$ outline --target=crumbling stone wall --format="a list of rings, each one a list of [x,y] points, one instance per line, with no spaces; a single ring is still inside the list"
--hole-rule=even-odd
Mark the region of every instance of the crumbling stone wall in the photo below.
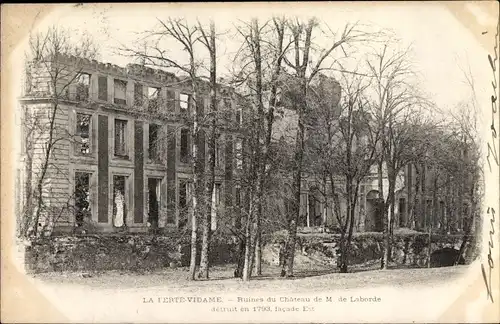
[[[296,252],[299,256],[298,260],[302,260],[306,256],[308,262],[312,260],[317,263],[327,265],[336,265],[340,250],[340,234],[298,234]],[[426,267],[428,262],[429,236],[426,232],[411,234],[394,234],[391,249],[391,258],[395,265],[413,267]],[[357,233],[352,238],[349,264],[354,265],[380,259],[383,253],[383,233]],[[463,235],[431,235],[431,253],[445,249],[459,252],[464,237]],[[277,232],[267,238],[267,243],[263,254],[265,263],[278,265],[280,244],[284,241],[286,233],[282,232]],[[463,263],[471,263],[478,254],[475,237],[468,237],[463,254]],[[436,260],[430,264],[433,266],[440,261]]]
[[[188,266],[190,258],[190,249],[188,241],[183,237],[173,234],[168,236],[158,235],[129,234],[127,235],[97,235],[57,236],[38,239],[24,246],[24,258],[25,268],[28,273],[35,273],[59,271],[88,271],[121,270],[133,271],[158,269],[168,267]],[[236,259],[236,245],[229,241],[215,239],[211,248],[211,260],[213,264],[233,263]]]
[[[175,233],[164,235],[127,234],[113,235],[91,235],[57,236],[37,239],[24,246],[24,259],[26,271],[32,273],[59,271],[89,271],[120,270],[135,271],[159,269],[169,267],[188,266],[190,258],[190,247],[189,238]],[[311,264],[320,264],[335,267],[339,250],[339,236],[334,234],[298,234],[296,261]],[[426,267],[428,260],[428,235],[424,233],[417,234],[395,234],[392,246],[392,260],[397,265],[412,267]],[[353,237],[350,259],[350,265],[359,264],[380,259],[382,255],[383,237],[381,233],[359,233]],[[236,263],[238,256],[238,243],[230,237],[214,235],[211,245],[211,265]],[[279,264],[279,244],[285,237],[285,233],[278,232],[266,238],[263,254],[264,262],[270,264]],[[458,251],[462,243],[463,235],[433,235],[431,239],[431,252],[440,251],[447,248]],[[477,255],[476,241],[471,237],[464,251],[465,263],[471,262]]]

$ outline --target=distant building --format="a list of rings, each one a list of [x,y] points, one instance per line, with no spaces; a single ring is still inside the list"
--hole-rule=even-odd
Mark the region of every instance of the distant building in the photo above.
[[[470,203],[465,198],[458,204],[463,206],[462,210],[446,200],[453,188],[448,185],[440,185],[435,196],[433,192],[434,171],[423,164],[418,172],[415,165],[409,164],[403,168],[397,177],[394,210],[394,228],[408,228],[418,230],[427,230],[430,226],[435,230],[457,232],[463,231],[466,226],[466,216],[470,210]],[[330,181],[308,171],[308,166],[304,165],[303,179],[301,185],[300,212],[297,226],[305,228],[316,227],[336,228],[340,225],[334,212],[335,205],[331,195],[325,193],[329,192]],[[360,185],[355,213],[355,231],[368,232],[383,232],[383,219],[377,165],[372,165],[369,173]],[[273,138],[278,146],[288,145],[290,150],[294,149],[297,124],[297,115],[293,97],[287,97],[285,90],[280,92],[281,96],[280,106],[274,123]],[[291,212],[290,199],[293,199],[291,175],[284,185],[284,193],[279,203],[282,214]],[[324,87],[340,99],[341,89],[340,85],[336,80],[319,74],[320,81],[325,83]],[[386,196],[389,187],[386,168],[384,163],[382,182],[383,191]],[[285,75],[283,88],[293,87],[293,76]],[[345,218],[346,208],[346,200],[339,194],[340,210]],[[337,192],[342,193],[344,189],[343,180],[339,177],[336,181]],[[306,116],[306,122],[314,123],[314,116]],[[414,188],[419,188],[421,194],[418,198]]]

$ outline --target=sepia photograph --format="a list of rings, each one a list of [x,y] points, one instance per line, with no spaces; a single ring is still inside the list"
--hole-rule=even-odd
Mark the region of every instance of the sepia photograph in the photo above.
[[[500,226],[494,210],[499,210],[498,111],[499,4],[494,1],[430,2],[104,3],[2,5],[2,158],[2,323],[205,323],[460,322],[479,323],[500,321]]]

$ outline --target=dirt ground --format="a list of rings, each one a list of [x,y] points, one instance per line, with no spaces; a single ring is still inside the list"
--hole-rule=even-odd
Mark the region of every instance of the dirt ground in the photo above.
[[[62,322],[155,322],[159,323],[172,322],[180,323],[207,322],[229,323],[244,322],[279,322],[283,323],[302,322],[331,322],[333,317],[340,322],[386,322],[388,318],[397,322],[408,322],[417,318],[425,322],[434,322],[444,310],[448,309],[455,298],[461,294],[468,284],[463,278],[470,272],[470,266],[463,266],[423,269],[398,269],[378,270],[379,262],[351,269],[352,272],[343,274],[327,269],[297,267],[295,278],[283,278],[279,276],[280,268],[267,265],[263,266],[263,275],[254,277],[249,283],[233,277],[234,265],[212,268],[209,280],[188,281],[186,268],[169,268],[147,273],[136,273],[115,271],[86,273],[50,273],[36,275],[32,280],[41,293],[68,319]],[[183,297],[220,299],[221,303],[207,302],[171,302],[169,298],[177,299]],[[281,299],[310,296],[310,301],[290,302]],[[360,299],[366,301],[368,297],[378,298],[377,302],[355,302]],[[246,298],[256,298],[261,301],[251,300],[247,302]],[[269,303],[269,297],[276,299]],[[315,298],[323,298],[318,303]]]
[[[295,291],[331,289],[345,289],[389,285],[396,287],[430,283],[441,283],[458,278],[466,272],[468,266],[462,266],[422,269],[399,269],[377,270],[379,263],[377,262],[351,268],[351,273],[340,273],[328,267],[310,269],[303,267],[296,268],[295,278],[283,278],[279,276],[280,268],[272,265],[263,265],[263,275],[253,277],[250,283],[245,283],[233,276],[234,265],[211,268],[209,280],[202,280],[192,281],[188,280],[188,268],[168,268],[151,272],[123,272],[117,271],[74,273],[49,273],[34,275],[35,280],[51,285],[63,284],[72,286],[76,285],[95,288],[109,289],[118,288],[143,288],[162,287],[182,290],[187,292],[205,290],[205,289],[227,291],[244,289],[249,291],[264,289]]]

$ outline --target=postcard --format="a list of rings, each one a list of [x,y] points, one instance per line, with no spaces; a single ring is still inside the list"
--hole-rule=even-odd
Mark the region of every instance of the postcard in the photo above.
[[[135,3],[11,4],[2,6],[1,158],[2,224],[2,323],[205,323],[462,322],[479,323],[500,321],[499,139],[499,4],[493,1],[465,2],[401,2]]]

